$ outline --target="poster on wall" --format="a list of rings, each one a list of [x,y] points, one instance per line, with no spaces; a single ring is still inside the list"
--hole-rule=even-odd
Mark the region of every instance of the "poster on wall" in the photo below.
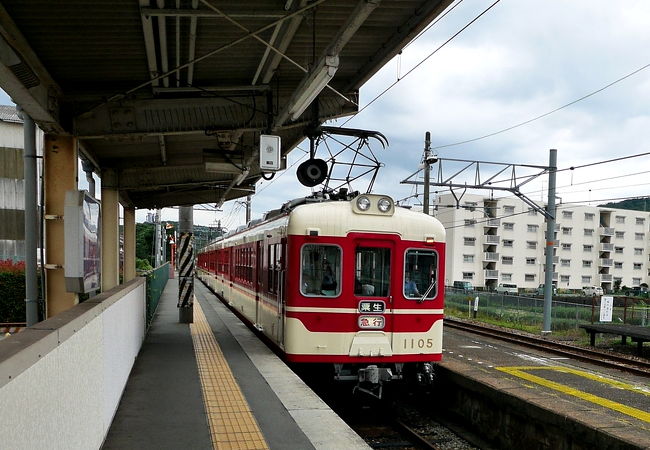
[[[88,191],[66,191],[64,215],[65,261],[64,267],[66,287],[67,292],[87,293],[98,290],[100,286],[100,223],[101,205],[100,201],[90,196]]]

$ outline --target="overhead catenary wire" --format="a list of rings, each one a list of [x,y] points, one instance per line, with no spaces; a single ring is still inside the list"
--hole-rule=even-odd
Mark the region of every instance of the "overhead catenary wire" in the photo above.
[[[455,38],[468,28],[475,22],[501,1],[497,0],[489,6],[439,46],[425,57],[401,77],[396,80],[392,83],[365,105],[353,116],[344,121],[339,127],[342,127],[357,116],[385,94],[401,81],[422,65],[425,62]]]
[[[649,67],[650,67],[650,63],[649,63],[641,67],[596,90],[589,93],[579,98],[554,109],[550,111],[527,120],[500,130],[477,137],[449,144],[446,144],[432,147],[433,150],[451,147],[474,142],[507,132],[543,118],[577,103],[605,90],[614,85],[636,74]]]

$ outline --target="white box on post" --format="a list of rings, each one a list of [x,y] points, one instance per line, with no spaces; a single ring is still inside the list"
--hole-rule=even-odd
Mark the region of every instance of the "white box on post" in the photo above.
[[[260,135],[260,170],[263,172],[273,172],[281,170],[281,140],[280,136],[270,135]]]

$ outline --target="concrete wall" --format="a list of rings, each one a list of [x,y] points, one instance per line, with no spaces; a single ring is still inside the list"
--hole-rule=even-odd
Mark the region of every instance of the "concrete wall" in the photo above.
[[[143,341],[145,332],[145,279],[137,278],[128,283],[106,292],[0,342],[0,409],[2,416],[0,423],[0,447],[16,449],[100,449],[112,421],[133,364]]]

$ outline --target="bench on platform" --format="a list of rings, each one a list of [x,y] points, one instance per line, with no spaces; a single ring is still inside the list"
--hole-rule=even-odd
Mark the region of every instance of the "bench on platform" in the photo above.
[[[622,344],[627,344],[627,336],[631,338],[632,342],[637,342],[638,348],[637,346],[638,355],[641,356],[644,342],[650,342],[650,328],[638,326],[630,325],[600,324],[586,324],[579,327],[585,329],[587,333],[590,333],[590,345],[595,347],[595,334],[598,333],[613,334],[622,336]]]

